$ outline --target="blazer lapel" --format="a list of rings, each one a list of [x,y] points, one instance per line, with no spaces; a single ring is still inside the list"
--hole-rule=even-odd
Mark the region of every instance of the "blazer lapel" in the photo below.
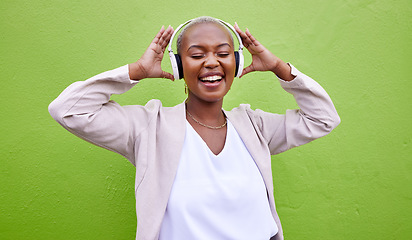
[[[185,109],[185,104],[183,103],[174,107],[168,108],[163,108],[160,116],[158,116],[157,141],[157,146],[162,148],[157,150],[156,154],[159,155],[155,158],[163,161],[157,161],[154,168],[156,172],[154,173],[158,181],[156,185],[158,197],[156,201],[158,201],[158,209],[157,213],[164,216],[171,191],[177,171],[185,137],[186,124]],[[158,219],[161,220],[156,222],[156,231],[159,235],[162,219],[164,218],[159,216]],[[155,239],[158,239],[158,234]]]
[[[253,158],[257,166],[260,171],[264,181],[267,189],[269,193],[273,192],[273,185],[270,154],[267,145],[260,132],[256,124],[250,117],[245,110],[239,108],[231,111],[225,112],[226,115],[233,125],[244,143],[249,152]]]

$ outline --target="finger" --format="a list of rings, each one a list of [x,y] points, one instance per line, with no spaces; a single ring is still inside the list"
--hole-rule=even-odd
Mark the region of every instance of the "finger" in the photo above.
[[[169,24],[169,26],[163,34],[162,39],[163,40],[161,44],[162,49],[163,48],[167,48],[166,47],[169,43],[172,35],[174,31],[172,27]]]
[[[163,51],[169,43],[170,41],[170,39],[174,31],[172,27],[169,24],[169,26],[163,33],[159,40],[158,44],[162,49]]]
[[[236,31],[242,39],[242,43],[243,42],[249,37],[245,34],[246,33],[242,31],[239,27],[237,23],[235,21],[235,23],[234,27]]]
[[[171,36],[172,35],[174,31],[173,27],[169,25],[167,29],[166,30],[168,36]]]
[[[252,44],[252,41],[246,33],[247,32],[244,32],[240,31],[239,35],[241,36],[243,45],[247,48]]]
[[[250,33],[249,29],[245,29],[247,30],[245,32],[248,37],[253,45],[256,46],[260,45],[260,42]]]
[[[160,35],[156,44],[160,46],[162,46],[163,42],[164,42],[164,38],[166,34],[166,30],[164,30],[161,35]]]
[[[239,35],[240,35],[242,39],[245,38],[247,38],[247,35],[241,30],[236,22],[235,23],[234,27],[236,31]]]
[[[240,78],[249,73],[255,71],[254,67],[252,66],[254,65],[250,65],[248,66],[245,68],[244,68],[240,77]]]
[[[164,78],[169,79],[173,81],[174,81],[174,76],[171,74],[167,72],[163,71],[162,72],[161,77]]]
[[[153,43],[157,44],[159,41],[161,37],[165,30],[163,25],[156,35],[152,42]]]
[[[247,40],[248,37],[247,36],[245,33],[246,32],[244,32],[239,29],[238,33],[241,38],[242,38],[242,42],[245,42],[243,41]]]
[[[235,22],[234,27],[236,31],[240,36],[243,32],[239,27],[237,23],[238,22]]]
[[[246,42],[248,42],[247,39],[248,38],[246,34],[240,29],[236,22],[235,23],[234,27],[237,33],[238,33],[242,40],[242,43],[246,48],[250,45]]]
[[[246,28],[245,33],[247,36],[248,41],[250,44],[248,45],[254,45],[253,38],[252,40],[253,36],[253,34],[252,36],[248,28]]]

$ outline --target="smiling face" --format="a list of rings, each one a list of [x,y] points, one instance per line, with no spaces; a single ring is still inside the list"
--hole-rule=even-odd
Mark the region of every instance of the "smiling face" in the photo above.
[[[236,65],[235,61],[233,41],[228,31],[225,27],[215,23],[201,23],[188,28],[183,37],[180,52],[183,68],[183,72],[184,78],[189,90],[188,101],[197,100],[207,102],[213,102],[222,101],[224,97],[232,85],[235,74]]]

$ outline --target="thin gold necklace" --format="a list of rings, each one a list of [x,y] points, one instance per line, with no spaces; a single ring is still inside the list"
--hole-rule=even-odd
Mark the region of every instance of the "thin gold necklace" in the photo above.
[[[212,126],[202,123],[193,117],[187,109],[186,111],[190,118],[194,120],[197,123],[202,126],[212,129],[216,130],[219,129],[223,128],[225,125],[226,127],[227,121],[225,116],[225,120],[224,124],[221,125],[216,127]]]

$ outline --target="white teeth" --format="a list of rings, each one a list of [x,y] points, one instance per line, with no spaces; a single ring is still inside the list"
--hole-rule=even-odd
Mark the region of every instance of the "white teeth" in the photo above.
[[[210,76],[202,78],[199,79],[202,81],[214,81],[221,80],[222,78],[221,76],[215,75],[214,76]]]

